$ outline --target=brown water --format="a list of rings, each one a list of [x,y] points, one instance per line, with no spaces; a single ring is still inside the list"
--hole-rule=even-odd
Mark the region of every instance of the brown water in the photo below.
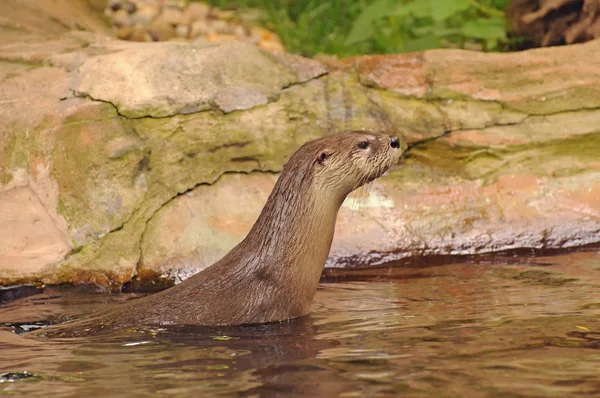
[[[279,324],[230,328],[174,328],[139,331],[93,338],[49,340],[18,335],[10,325],[0,331],[0,395],[68,397],[228,396],[361,397],[366,396],[449,397],[555,397],[600,396],[600,252],[597,248],[550,257],[491,257],[428,265],[415,262],[387,269],[328,272],[316,296],[311,317]],[[0,322],[30,323],[75,316],[116,304],[131,297],[48,292],[0,306]]]

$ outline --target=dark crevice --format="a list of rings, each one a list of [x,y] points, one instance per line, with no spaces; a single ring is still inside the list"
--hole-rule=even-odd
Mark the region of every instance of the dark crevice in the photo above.
[[[419,140],[408,144],[408,147],[407,152],[413,149],[414,148],[424,145],[432,141],[434,141],[448,136],[452,133],[460,130],[447,130],[442,134],[438,136],[430,137]]]
[[[291,82],[287,85],[283,85],[280,90],[280,93],[291,88],[295,86],[302,85],[306,83],[310,82],[314,80],[318,80],[323,77],[328,75],[329,73],[328,71],[324,71],[323,73],[302,81]]]
[[[171,114],[164,116],[155,116],[147,115],[136,117],[128,116],[122,113],[117,106],[117,105],[110,101],[93,97],[87,93],[84,93],[73,90],[70,90],[73,92],[73,96],[79,98],[86,98],[96,102],[100,102],[108,104],[112,106],[115,110],[118,116],[122,117],[129,120],[152,119],[165,119],[173,117],[179,115],[183,114],[177,113]],[[202,110],[194,113],[199,113],[209,111],[212,109],[208,109],[206,110]],[[185,115],[193,114],[191,113],[186,113]]]
[[[149,223],[158,212],[172,201],[180,197],[189,193],[198,187],[206,185],[209,186],[213,185],[220,181],[224,175],[233,174],[243,174],[262,173],[279,174],[281,170],[252,169],[248,171],[225,171],[223,172],[210,182],[201,182],[196,184],[191,187],[172,196],[158,207],[154,212],[148,216],[144,223],[144,227],[140,236],[139,244],[140,256],[135,271],[135,276],[140,274],[143,263],[142,243],[143,243],[147,229]]]
[[[18,65],[24,66],[28,66],[34,68],[39,68],[45,66],[45,61],[40,62],[32,61],[28,61],[23,59],[13,58],[2,56],[0,54],[0,62],[3,62]]]
[[[527,115],[525,113],[505,107],[504,104],[500,104],[503,111],[508,110],[525,115],[522,119],[516,122],[498,123],[490,123],[480,128],[472,128],[464,129],[462,128],[446,130],[442,135],[427,138],[413,142],[408,145],[409,150],[435,140],[449,136],[450,134],[468,130],[484,130],[489,128],[511,126],[527,123],[528,120],[537,117],[541,118],[546,117],[550,117],[555,115],[573,113],[578,113],[581,111],[595,111],[600,110],[600,107],[577,110],[562,111],[550,114],[541,115],[531,114]]]
[[[252,141],[243,141],[239,142],[236,142],[223,144],[209,149],[208,150],[209,153],[213,153],[218,151],[222,149],[233,148],[243,148],[248,145],[252,143]]]
[[[505,103],[500,101],[481,101],[484,102],[493,102],[497,103],[501,105],[503,110],[519,113],[526,115],[524,119],[519,122],[514,123],[502,124],[496,124],[500,126],[509,125],[514,125],[522,123],[526,120],[530,118],[537,117],[546,117],[559,115],[564,114],[575,113],[600,110],[600,106],[595,106],[587,107],[583,106],[575,109],[571,109],[559,110],[554,112],[544,113],[527,112],[512,107]],[[485,127],[491,127],[490,125]]]
[[[75,90],[71,89],[73,97],[89,99],[93,101],[106,103],[112,106],[119,116],[123,117],[130,120],[151,119],[165,119],[177,116],[184,116],[213,111],[219,112],[225,114],[232,112],[225,112],[212,102],[214,101],[209,101],[210,108],[198,110],[196,111],[183,113],[180,111],[164,116],[158,116],[146,115],[134,117],[135,116],[128,116],[122,113],[116,104],[108,100],[101,99],[92,97],[89,93],[79,92]],[[271,98],[269,98],[267,103],[240,110],[238,111],[244,111],[251,110],[257,107],[276,102],[279,100],[281,92],[295,86],[301,85],[320,78],[327,75],[327,72],[301,82],[293,82],[282,87],[279,92]],[[66,97],[60,99],[63,100],[67,99]]]

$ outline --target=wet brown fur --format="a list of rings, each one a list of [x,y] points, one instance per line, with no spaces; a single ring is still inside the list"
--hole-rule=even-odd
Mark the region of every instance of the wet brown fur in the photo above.
[[[229,325],[278,321],[298,317],[308,313],[332,242],[337,213],[346,196],[353,190],[378,177],[399,160],[402,149],[391,148],[389,136],[360,131],[335,134],[306,143],[288,161],[258,219],[245,239],[219,261],[180,284],[162,292],[133,301],[114,311],[48,328],[41,333],[52,336],[73,336],[153,325]],[[369,147],[365,149],[358,147],[361,141],[368,141]]]

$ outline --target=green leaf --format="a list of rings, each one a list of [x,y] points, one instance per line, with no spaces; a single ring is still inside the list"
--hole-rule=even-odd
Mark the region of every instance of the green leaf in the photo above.
[[[463,35],[467,37],[487,40],[492,39],[506,39],[506,28],[505,21],[500,18],[481,18],[476,20],[466,22],[461,29]]]
[[[490,51],[496,49],[498,46],[498,39],[487,39],[485,44],[486,50]]]
[[[438,22],[443,21],[459,12],[466,10],[471,6],[467,0],[431,0],[431,15],[434,20]]]
[[[434,25],[427,25],[419,27],[415,27],[412,31],[413,34],[418,37],[424,36],[430,34],[432,34],[439,38],[440,37],[444,37],[454,35],[461,35],[463,31],[459,28],[451,28],[444,24],[436,24]]]
[[[349,45],[364,41],[372,37],[374,31],[373,28],[373,22],[382,17],[390,15],[392,2],[394,0],[378,0],[363,10],[353,23],[351,30],[345,41],[345,45]]]
[[[440,44],[439,39],[434,35],[425,35],[425,36],[407,41],[403,48],[403,52],[408,52],[421,51],[430,49],[439,48]]]
[[[502,10],[503,10],[509,6],[511,1],[509,0],[495,0],[493,1],[492,2],[492,6],[497,9]]]
[[[401,17],[411,15],[417,18],[424,18],[432,16],[432,9],[431,0],[415,0],[409,3],[400,2],[396,8],[391,11],[389,15]]]

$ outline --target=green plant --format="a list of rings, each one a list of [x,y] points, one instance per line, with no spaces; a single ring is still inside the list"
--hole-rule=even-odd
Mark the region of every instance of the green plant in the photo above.
[[[225,8],[257,8],[263,10],[264,16],[263,24],[281,37],[288,51],[308,55],[323,53],[347,56],[369,53],[392,53],[423,50],[432,48],[476,46],[485,50],[507,50],[511,43],[507,37],[507,27],[503,11],[511,0],[296,0],[208,0],[213,4]]]
[[[463,47],[467,42],[480,44],[484,50],[499,50],[507,46],[507,26],[503,10],[508,5],[509,0],[376,0],[363,10],[354,22],[345,42],[348,47],[363,42],[374,42],[374,46],[385,52],[400,52],[422,50],[446,46]]]

